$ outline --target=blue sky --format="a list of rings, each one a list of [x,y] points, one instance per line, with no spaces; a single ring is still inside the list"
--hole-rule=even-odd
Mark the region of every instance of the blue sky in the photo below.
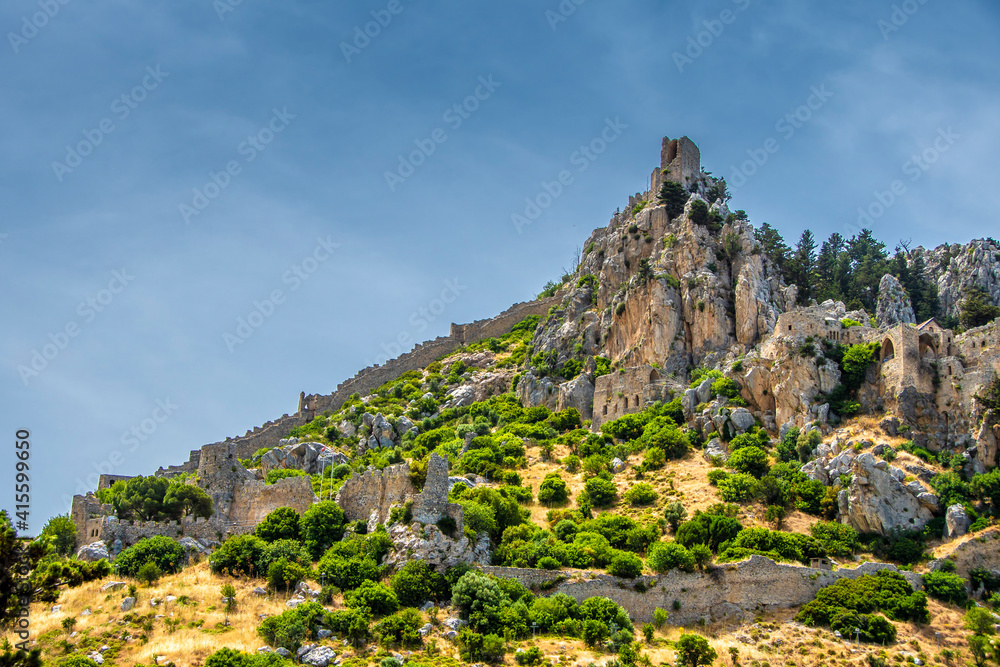
[[[0,426],[9,444],[20,427],[32,431],[32,533],[99,469],[137,475],[186,460],[187,452],[296,409],[298,392],[322,393],[392,349],[397,337],[420,340],[447,333],[449,323],[488,317],[532,295],[570,263],[574,248],[648,182],[663,136],[689,135],[700,146],[705,167],[717,175],[753,172],[731,202],[757,223],[770,222],[792,243],[806,226],[822,237],[856,228],[859,208],[874,210],[873,231],[892,246],[902,237],[930,246],[995,234],[996,182],[1000,7],[984,1],[843,2],[828,6],[779,0],[720,0],[698,3],[581,0],[486,3],[375,0],[342,6],[316,1],[209,0],[85,3],[81,0],[8,0],[0,9],[0,149],[0,279]],[[516,230],[510,219],[566,168],[574,179],[531,225]],[[581,160],[579,150],[599,137],[609,120],[619,128],[604,152]],[[421,316],[445,288],[459,295],[441,314]],[[898,181],[902,188],[890,206],[870,208]],[[415,155],[413,172],[399,166],[420,144],[429,155]],[[345,49],[366,26],[374,36]],[[11,479],[14,458],[10,453],[2,479]],[[260,325],[241,331],[240,317]],[[14,507],[9,490],[0,507]]]

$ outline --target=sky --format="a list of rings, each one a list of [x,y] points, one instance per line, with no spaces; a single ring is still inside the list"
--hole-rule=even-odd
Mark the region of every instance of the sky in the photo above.
[[[753,224],[770,223],[792,244],[807,227],[820,239],[869,227],[892,249],[901,239],[931,247],[995,234],[1000,195],[994,179],[1000,132],[1000,6],[985,0],[809,3],[786,0],[713,0],[691,4],[642,0],[508,0],[502,3],[413,0],[370,0],[342,5],[314,0],[105,0],[7,0],[0,7],[0,355],[0,426],[4,443],[0,508],[30,512],[24,535],[40,531],[48,517],[68,511],[72,494],[92,489],[100,471],[133,476],[185,461],[190,451],[296,410],[299,392],[328,393],[359,370],[419,341],[447,334],[450,323],[486,318],[534,295],[572,264],[573,251],[647,183],[665,137],[688,136],[700,146],[704,168],[730,181],[733,208],[746,209]],[[29,434],[29,502],[15,499],[16,440]]]

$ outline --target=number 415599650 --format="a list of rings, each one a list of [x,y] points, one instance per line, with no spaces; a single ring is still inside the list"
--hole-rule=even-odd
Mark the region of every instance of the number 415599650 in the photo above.
[[[16,432],[16,483],[15,489],[16,515],[20,521],[27,521],[30,513],[30,483],[29,470],[30,448],[30,432],[22,429]]]

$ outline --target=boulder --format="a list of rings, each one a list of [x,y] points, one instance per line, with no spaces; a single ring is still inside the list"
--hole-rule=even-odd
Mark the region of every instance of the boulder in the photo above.
[[[756,424],[756,420],[750,411],[741,407],[733,410],[730,415],[730,421],[739,433],[745,433]]]
[[[336,658],[337,654],[333,650],[328,647],[322,646],[317,646],[300,656],[300,660],[303,664],[312,665],[315,667],[326,667],[332,663]]]
[[[901,483],[902,471],[876,459],[869,451],[856,457],[851,465],[852,479],[848,489],[846,518],[851,525],[860,532],[873,532],[885,535],[896,529],[903,530],[920,530],[933,518],[932,511]]]
[[[716,458],[721,459],[722,462],[728,461],[729,456],[725,447],[718,438],[713,438],[708,444],[703,455],[706,461],[712,462],[712,460]]]
[[[124,588],[128,585],[126,582],[113,581],[105,584],[101,587],[102,593],[110,590],[118,590]]]
[[[946,525],[944,535],[945,539],[951,539],[962,536],[968,533],[971,522],[963,506],[958,504],[948,506],[946,513]]]
[[[706,378],[697,388],[697,396],[700,403],[708,403],[713,397],[712,390],[711,388],[714,380],[710,378]]]
[[[584,421],[593,418],[593,405],[595,388],[589,377],[583,373],[575,378],[559,385],[559,394],[557,409],[562,410],[569,408],[576,408]]]
[[[700,403],[697,389],[692,389],[685,390],[682,400],[682,407],[685,417],[689,417],[694,414],[697,406]]]
[[[611,462],[612,471],[617,474],[621,472],[625,469],[626,465],[624,461],[619,458],[614,458]]]
[[[123,600],[120,607],[121,611],[125,612],[129,611],[133,609],[136,603],[136,598],[132,597],[128,597]]]
[[[79,548],[76,554],[77,558],[86,562],[95,562],[102,559],[108,560],[110,557],[107,546],[104,541],[98,541]]]

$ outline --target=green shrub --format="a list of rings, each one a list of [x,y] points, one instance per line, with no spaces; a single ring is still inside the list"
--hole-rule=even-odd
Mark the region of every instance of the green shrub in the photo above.
[[[424,624],[423,616],[415,609],[409,608],[386,617],[374,626],[373,633],[378,643],[384,647],[393,647],[398,646],[415,647],[422,644],[422,637],[419,630]]]
[[[729,475],[723,479],[719,480],[717,484],[719,491],[719,495],[724,501],[737,503],[752,500],[757,497],[760,489],[758,480],[751,475],[744,473],[738,473]]]
[[[739,396],[739,387],[733,379],[722,377],[713,382],[711,389],[714,396],[723,396],[730,399],[735,398]]]
[[[300,470],[292,469],[273,469],[268,472],[265,477],[265,485],[272,485],[282,479],[307,476],[306,473]]]
[[[410,560],[394,576],[391,582],[392,588],[400,604],[405,607],[417,607],[429,600],[440,601],[450,598],[450,590],[446,579],[422,560]]]
[[[255,529],[254,534],[266,542],[272,542],[285,539],[296,540],[301,539],[301,515],[291,507],[281,507],[268,514],[265,518]]]
[[[639,483],[634,485],[624,494],[626,499],[632,506],[649,505],[656,501],[659,495],[649,483]]]
[[[627,552],[618,552],[612,559],[607,568],[608,573],[614,576],[631,579],[639,576],[642,571],[642,562],[640,558],[634,554]]]
[[[858,534],[854,528],[847,524],[829,521],[821,521],[810,526],[810,533],[819,543],[829,556],[838,557],[850,557],[860,546]]]
[[[393,590],[382,584],[367,579],[358,588],[345,592],[344,597],[345,605],[351,608],[358,608],[365,609],[373,615],[381,616],[395,612],[399,609],[399,602]]]
[[[674,642],[678,663],[687,667],[699,667],[703,665],[711,665],[716,659],[718,655],[705,638],[694,634],[683,634]]]
[[[648,551],[647,558],[650,567],[657,572],[663,573],[673,569],[677,569],[687,572],[694,572],[696,564],[696,560],[690,551],[681,544],[676,541],[672,542],[658,542],[652,545]]]
[[[567,485],[559,473],[553,472],[546,475],[539,487],[538,496],[538,501],[543,504],[550,505],[563,503],[569,498],[569,490]]]
[[[267,577],[270,588],[275,591],[283,591],[294,590],[298,583],[304,579],[308,572],[306,568],[299,564],[294,562],[290,562],[287,558],[282,557],[270,563],[267,569]]]
[[[769,472],[769,457],[763,450],[756,446],[748,446],[739,449],[731,454],[728,465],[739,472],[748,474],[759,479]]]
[[[458,641],[460,656],[466,663],[480,662],[480,661],[493,664],[502,662],[505,651],[505,645],[503,639],[495,634],[479,634],[465,627],[459,634]]]
[[[325,576],[327,582],[343,590],[357,589],[364,581],[377,581],[381,574],[380,569],[373,557],[360,555],[347,557],[333,550],[337,547],[332,547],[320,560],[317,566],[318,571]]]
[[[737,519],[723,515],[698,512],[691,520],[680,525],[676,533],[676,541],[691,550],[698,543],[708,546],[713,552],[717,552],[722,544],[734,539],[743,528]]]
[[[660,469],[665,465],[666,461],[665,451],[661,447],[653,446],[647,449],[644,455],[643,466],[648,469]]]
[[[164,573],[174,574],[180,571],[185,554],[184,548],[172,539],[164,536],[155,536],[150,538],[142,539],[137,543],[121,552],[116,559],[117,572],[123,576],[132,577],[137,577],[140,569],[147,563],[152,562]]]
[[[301,535],[306,548],[313,560],[319,560],[329,547],[341,540],[344,532],[345,516],[343,511],[335,501],[322,501],[309,507],[303,515],[301,521]]]
[[[964,605],[968,598],[965,580],[956,574],[942,571],[936,571],[921,575],[922,581],[929,596],[944,602],[959,605]]]
[[[588,480],[585,484],[585,490],[590,500],[595,507],[606,507],[611,505],[615,500],[617,492],[615,484],[611,481],[599,477],[595,477]]]
[[[136,574],[136,579],[142,583],[150,586],[156,583],[162,575],[162,570],[158,567],[156,563],[152,561],[148,561],[144,565],[140,566]]]
[[[865,575],[856,579],[842,579],[820,590],[815,599],[803,606],[795,619],[810,626],[830,626],[838,616],[847,611],[865,615],[880,611],[893,620],[927,623],[930,618],[924,593],[914,591],[902,574],[887,570],[882,570],[873,575]]]

